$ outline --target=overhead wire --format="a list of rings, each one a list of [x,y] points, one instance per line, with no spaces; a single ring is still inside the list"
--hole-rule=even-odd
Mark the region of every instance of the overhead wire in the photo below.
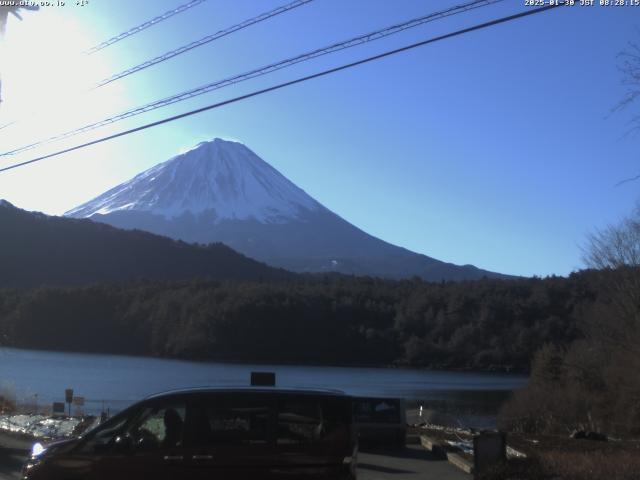
[[[0,153],[0,157],[15,155],[51,142],[61,140],[99,128],[144,113],[214,91],[227,86],[258,77],[322,56],[393,35],[412,28],[437,20],[460,14],[479,8],[505,1],[506,0],[476,0],[432,13],[346,40],[317,49],[230,77],[212,82],[141,106],[81,127],[64,132],[30,144]]]
[[[304,5],[314,0],[294,0],[294,1],[250,18],[232,26],[170,51],[152,59],[120,72],[101,80],[92,86],[88,91],[90,92],[120,79],[147,68],[170,59],[181,54],[229,35],[243,29],[289,11],[293,9]],[[0,126],[0,132],[4,129],[17,124],[19,120],[14,120]]]
[[[84,51],[83,53],[89,55],[101,50],[142,31],[148,28],[194,7],[207,1],[208,0],[193,0],[185,4],[179,6],[141,24],[134,27]]]
[[[113,134],[25,161],[0,168],[1,173],[31,164],[107,141],[174,121],[200,113],[242,101],[257,96],[338,72],[423,46],[479,30],[488,28],[511,21],[537,14],[563,6],[564,2],[536,8],[486,22],[435,37],[349,63],[295,79],[203,107]]]
[[[175,57],[196,48],[243,29],[311,2],[312,0],[296,0],[288,4],[280,6],[274,9],[217,32],[165,53],[154,58],[115,74],[96,83],[93,88],[95,89],[101,87],[132,74]]]

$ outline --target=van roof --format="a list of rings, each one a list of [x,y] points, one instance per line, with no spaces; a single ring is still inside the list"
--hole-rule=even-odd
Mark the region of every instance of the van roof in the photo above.
[[[199,393],[242,393],[275,394],[294,394],[311,395],[334,396],[346,396],[345,392],[335,389],[305,388],[291,388],[265,387],[219,386],[201,386],[195,387],[176,389],[155,393],[145,398],[150,399],[169,395]]]

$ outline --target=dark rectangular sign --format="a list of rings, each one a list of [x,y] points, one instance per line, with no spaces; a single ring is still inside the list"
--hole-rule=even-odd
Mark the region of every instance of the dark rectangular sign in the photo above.
[[[251,386],[275,386],[276,382],[276,376],[274,372],[251,372]]]

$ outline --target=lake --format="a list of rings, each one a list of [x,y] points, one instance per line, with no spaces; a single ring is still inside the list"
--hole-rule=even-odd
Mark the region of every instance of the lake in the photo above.
[[[58,352],[0,348],[0,390],[13,392],[20,402],[49,407],[53,401],[64,401],[64,389],[73,388],[76,395],[86,397],[85,413],[99,413],[103,407],[115,412],[151,394],[177,388],[205,386],[248,386],[251,371],[276,371],[278,387],[302,387],[338,389],[352,395],[406,398],[410,405],[420,404],[456,415],[464,424],[477,427],[493,426],[499,405],[506,399],[511,391],[525,384],[527,376],[510,374],[457,372],[412,369],[307,366],[197,362],[144,357]]]

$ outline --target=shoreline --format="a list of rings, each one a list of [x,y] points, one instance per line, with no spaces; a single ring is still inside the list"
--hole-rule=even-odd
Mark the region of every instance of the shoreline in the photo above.
[[[408,405],[424,405],[458,415],[470,423],[488,424],[493,423],[500,407],[510,393],[523,387],[528,380],[524,375],[489,372],[463,372],[401,367],[387,368],[304,365],[233,363],[96,353],[67,352],[60,350],[17,349],[6,347],[0,349],[0,357],[4,364],[0,369],[7,393],[18,398],[20,404],[33,410],[39,405],[39,411],[46,411],[54,401],[63,401],[64,388],[74,388],[74,393],[85,398],[84,414],[98,414],[103,410],[118,411],[135,401],[155,393],[198,386],[215,387],[248,386],[250,371],[273,371],[277,373],[279,387],[322,388],[339,389],[355,397],[373,397],[404,398]],[[102,381],[96,381],[97,372],[102,372]]]
[[[447,367],[400,364],[366,364],[320,363],[295,361],[287,362],[283,361],[220,359],[196,357],[191,358],[175,356],[157,356],[145,354],[125,353],[101,352],[78,350],[61,350],[43,349],[19,346],[0,345],[0,357],[3,349],[26,351],[86,355],[124,357],[154,359],[158,360],[177,361],[204,364],[226,364],[249,365],[280,366],[297,366],[325,368],[365,368],[395,370],[407,370],[450,373],[461,373],[514,376],[529,376],[530,371],[507,368],[476,369],[465,367]]]

